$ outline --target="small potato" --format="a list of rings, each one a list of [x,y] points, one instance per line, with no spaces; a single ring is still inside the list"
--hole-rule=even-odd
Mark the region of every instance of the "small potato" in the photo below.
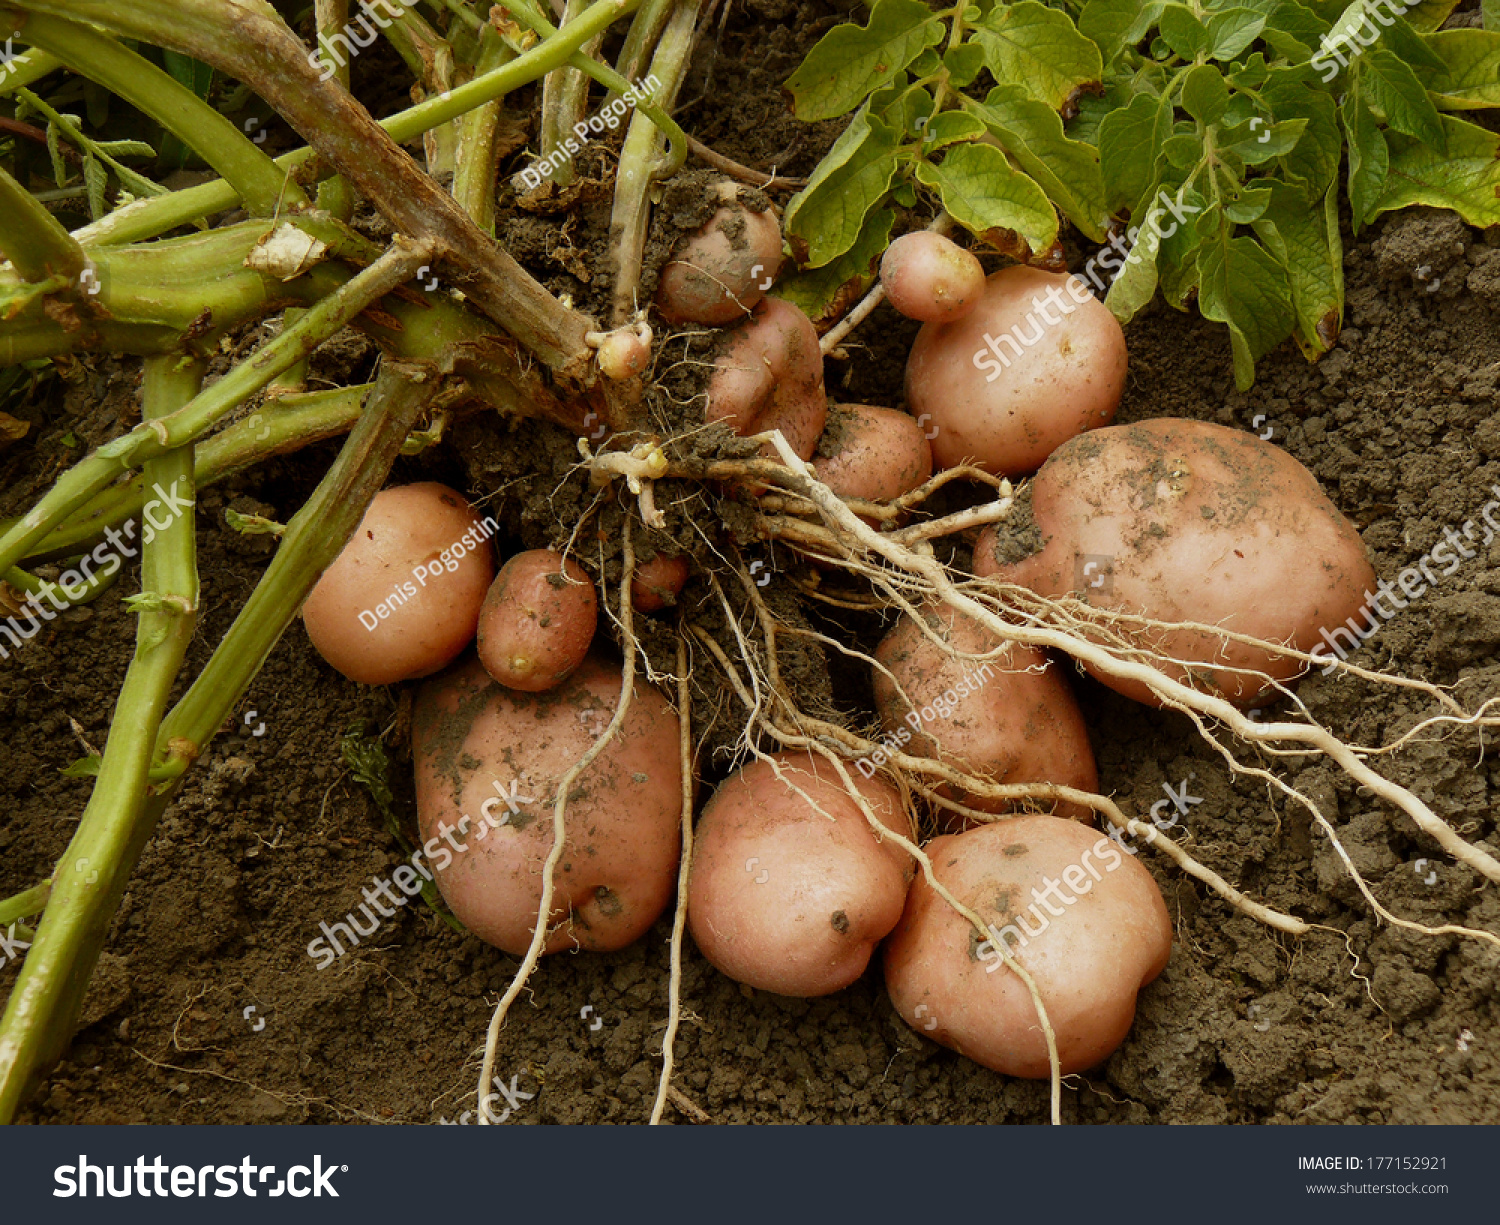
[[[597,599],[592,582],[581,566],[550,549],[520,552],[505,563],[485,597],[478,625],[478,654],[487,671],[495,680],[513,689],[536,693],[551,688],[571,674],[587,655],[597,624]]]
[[[348,544],[320,578],[301,611],[311,643],[329,664],[351,680],[366,684],[389,684],[434,673],[453,660],[474,637],[484,597],[496,570],[489,540],[499,528],[492,518],[482,521],[460,494],[443,485],[430,482],[386,489],[377,494]]]
[[[900,236],[889,246],[881,262],[880,279],[888,299],[896,310],[909,318],[929,322],[951,322],[967,314],[978,303],[985,288],[985,276],[979,260],[971,253],[941,235],[928,231],[916,231]]]
[[[911,618],[903,618],[877,647],[876,660],[886,668],[873,670],[876,707],[886,732],[885,743],[910,754],[935,757],[966,772],[1002,784],[1049,783],[1096,793],[1099,782],[1084,720],[1060,667],[1042,651],[1012,643],[1008,657],[980,662],[953,658],[926,636]],[[955,651],[975,656],[994,650],[999,641],[976,622],[930,606],[922,610],[928,626]],[[1012,806],[1005,801],[963,793],[950,797],[981,811],[1002,812]],[[1058,800],[1053,811],[1088,823],[1094,816],[1088,807]]]
[[[495,683],[474,659],[421,687],[413,709],[413,751],[419,828],[438,889],[455,914],[476,936],[515,956],[529,948],[542,895],[542,870],[553,843],[553,810],[559,781],[605,731],[621,697],[620,665],[591,657],[557,688],[541,695],[518,692]],[[556,870],[554,902],[544,952],[575,948],[604,952],[624,947],[644,933],[664,910],[673,891],[680,850],[682,784],[677,716],[665,698],[638,678],[621,732],[573,783],[566,810],[564,852]]]
[[[932,476],[932,450],[921,426],[907,414],[879,406],[854,404],[831,406],[813,465],[818,479],[842,497],[876,501],[890,501],[918,487]]]
[[[727,324],[741,317],[759,303],[782,263],[782,240],[779,222],[770,207],[758,211],[741,202],[741,188],[726,180],[717,185],[717,194],[725,203],[704,226],[684,239],[661,272],[655,299],[660,314],[670,323]]]
[[[913,866],[910,855],[894,842],[880,839],[829,763],[809,753],[788,753],[750,764],[724,782],[706,806],[698,824],[689,884],[688,922],[695,941],[709,962],[733,980],[782,995],[812,997],[840,990],[861,976],[877,944],[898,920]],[[859,779],[854,782],[882,825],[911,837],[911,824],[895,787],[882,778]]]
[[[1049,597],[1077,593],[1095,607],[1137,613],[1164,622],[1193,621],[1313,653],[1324,648],[1323,629],[1345,633],[1346,618],[1356,618],[1376,581],[1357,530],[1323,494],[1312,474],[1282,449],[1243,431],[1190,420],[1160,419],[1090,432],[1058,449],[1032,483],[1032,515],[1045,540],[1041,551],[1008,565],[996,551],[999,536],[986,530],[975,547],[974,573],[1016,583]],[[1117,627],[1127,638],[1194,667],[1161,666],[1168,675],[1236,702],[1252,705],[1270,692],[1270,685],[1229,669],[1251,669],[1283,682],[1305,671],[1295,659],[1194,630],[1155,632]],[[1144,683],[1089,669],[1104,684],[1144,704],[1161,705]],[[1362,631],[1370,615],[1347,622]]]
[[[1106,1059],[1122,1042],[1133,1022],[1138,991],[1164,970],[1171,951],[1172,928],[1164,902],[1148,871],[1110,840],[1074,822],[1043,815],[1013,817],[954,836],[937,837],[926,846],[937,879],[990,927],[987,941],[918,874],[901,919],[884,948],[886,987],[896,1009],[912,1029],[992,1070],[1019,1077],[1046,1078],[1050,1074],[1046,1044],[1028,986],[1003,963],[997,940],[1034,979],[1056,1036],[1062,1075],[1085,1071]]]
[[[823,363],[816,329],[798,308],[780,299],[766,298],[757,306],[750,320],[728,333],[728,342],[717,358],[708,389],[707,422],[722,421],[744,437],[779,428],[795,452],[804,460],[812,457],[826,420]],[[768,445],[762,451],[773,454]]]
[[[632,607],[643,612],[656,612],[675,603],[689,576],[689,566],[686,557],[658,554],[637,566],[631,585]]]
[[[918,418],[927,413],[938,432],[933,440],[934,459],[940,468],[953,467],[969,459],[987,471],[1008,477],[1032,472],[1067,438],[1112,422],[1125,385],[1126,345],[1119,323],[1079,278],[1016,265],[990,275],[978,305],[955,323],[926,323],[917,336],[906,366],[906,389],[910,411]]]

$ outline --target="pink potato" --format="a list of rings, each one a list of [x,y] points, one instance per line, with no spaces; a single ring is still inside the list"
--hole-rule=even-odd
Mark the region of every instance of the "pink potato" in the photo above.
[[[914,1030],[992,1070],[1019,1077],[1047,1078],[1050,1067],[1045,1040],[1028,987],[1002,960],[996,941],[1034,978],[1056,1037],[1062,1075],[1082,1072],[1102,1062],[1121,1044],[1133,1022],[1138,992],[1164,970],[1171,951],[1172,928],[1164,902],[1150,874],[1114,842],[1077,823],[1041,814],[1011,818],[957,835],[938,837],[925,846],[937,879],[988,926],[986,940],[918,874],[901,919],[885,946],[884,961],[887,990],[897,1011]]]
[[[592,642],[597,624],[597,598],[590,578],[576,562],[546,548],[518,553],[504,564],[485,597],[478,626],[478,655],[491,677],[510,688],[532,692],[548,690],[566,678],[584,659]]]
[[[978,303],[985,288],[985,276],[979,260],[971,253],[942,235],[928,231],[915,231],[898,237],[887,250],[881,262],[880,280],[888,299],[896,310],[909,318],[929,322],[951,322],[968,313]]]
[[[812,457],[827,416],[822,357],[815,327],[798,308],[778,298],[766,298],[757,306],[750,319],[728,333],[728,342],[717,358],[708,389],[707,422],[721,421],[744,437],[779,428],[792,448],[803,460]],[[773,455],[768,443],[762,453]]]
[[[861,976],[875,948],[899,918],[912,868],[911,856],[892,840],[880,839],[828,761],[800,751],[752,763],[725,781],[707,804],[698,824],[689,884],[688,923],[696,943],[710,963],[733,980],[782,995],[812,997],[840,990]],[[896,788],[883,778],[862,779],[850,769],[856,786],[884,827],[911,837],[911,824]]]
[[[831,406],[813,465],[818,479],[842,497],[874,501],[891,501],[923,484],[932,474],[932,453],[922,426],[906,413],[878,406],[852,404]]]
[[[661,271],[655,301],[659,311],[669,323],[727,324],[743,316],[760,302],[783,262],[780,224],[771,208],[756,211],[740,201],[741,188],[725,180],[715,188],[724,204],[705,225],[684,239]]]
[[[905,616],[880,643],[875,657],[885,670],[873,670],[876,707],[886,733],[883,743],[908,754],[933,757],[973,775],[1003,784],[1049,783],[1094,793],[1098,785],[1095,763],[1082,715],[1059,665],[1039,650],[1012,643],[1008,656],[982,662],[953,658],[923,633],[912,619]],[[974,621],[929,606],[922,610],[928,626],[953,650],[972,656],[986,654],[998,645],[998,639]],[[944,787],[944,793],[970,807],[987,812],[1005,812],[1014,804]],[[1091,808],[1059,800],[1053,808],[1059,815],[1092,822]],[[873,764],[883,765],[882,754],[877,754]]]
[[[310,641],[329,664],[351,680],[367,684],[389,684],[434,673],[453,660],[474,637],[482,603],[496,569],[489,540],[497,528],[493,520],[482,521],[460,494],[442,485],[428,482],[386,489],[377,494],[348,544],[322,575],[301,610]]]
[[[1375,577],[1356,529],[1323,494],[1312,474],[1283,450],[1246,432],[1195,421],[1162,419],[1094,431],[1063,446],[1048,460],[1032,484],[1032,514],[1044,540],[1041,551],[1008,565],[996,551],[999,537],[989,528],[975,545],[975,574],[1025,586],[1049,598],[1074,593],[1096,607],[1135,613],[1163,622],[1191,621],[1311,652],[1324,647],[1323,629],[1338,630],[1364,606]],[[1255,704],[1271,691],[1266,680],[1230,669],[1249,669],[1279,681],[1291,680],[1306,669],[1297,659],[1197,630],[1151,631],[1121,626],[1126,637],[1191,666],[1163,665],[1166,675],[1243,704]],[[1085,665],[1101,682],[1136,701],[1161,705],[1146,684]],[[1363,630],[1369,615],[1347,622]]]
[[[643,612],[654,612],[675,604],[689,576],[689,565],[685,556],[659,554],[637,565],[631,585],[632,607]]]
[[[988,276],[980,303],[956,322],[924,324],[913,346],[906,367],[906,390],[910,411],[917,417],[927,414],[938,431],[932,443],[935,462],[943,469],[969,461],[994,474],[1012,476],[1033,472],[1063,441],[1112,421],[1125,386],[1126,344],[1118,322],[1077,277],[1014,265]]]
[[[513,955],[523,955],[531,940],[542,895],[542,871],[553,842],[553,809],[560,780],[604,732],[621,698],[620,666],[590,657],[560,686],[542,695],[519,692],[495,683],[475,659],[427,683],[419,690],[412,715],[418,825],[439,891],[460,921],[479,938]],[[572,948],[606,951],[622,948],[641,936],[664,910],[672,894],[680,851],[682,784],[677,716],[665,698],[638,678],[626,718],[617,736],[571,785],[566,812],[564,851],[556,871],[554,900],[543,952]]]

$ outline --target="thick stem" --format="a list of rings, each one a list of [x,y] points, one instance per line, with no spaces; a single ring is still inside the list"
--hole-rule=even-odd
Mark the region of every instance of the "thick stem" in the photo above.
[[[10,1122],[37,1080],[59,1058],[71,1040],[89,978],[130,875],[154,822],[145,820],[148,780],[162,714],[196,626],[198,588],[193,515],[178,514],[143,547],[142,582],[144,592],[163,598],[162,610],[140,613],[136,653],[126,674],[92,796],[75,834],[57,869],[44,918],[14,987],[0,1027],[0,1122]],[[143,414],[152,421],[169,415],[193,397],[203,377],[204,366],[163,357],[147,363]],[[192,449],[190,445],[155,456],[148,465],[147,478],[192,501]]]
[[[495,186],[499,162],[498,127],[502,112],[501,101],[496,100],[470,112],[455,122],[455,172],[452,190],[455,199],[486,235],[493,236],[495,228],[496,195]],[[514,53],[488,24],[481,35],[481,47],[476,69],[481,74],[489,73],[513,60]]]
[[[83,248],[28,191],[8,173],[0,168],[0,249],[24,280],[35,284],[59,277],[74,284],[88,262]]]
[[[574,179],[573,159],[567,156],[564,146],[568,135],[586,114],[589,77],[579,69],[569,66],[554,70],[544,79],[541,119],[541,158],[546,161],[562,150],[564,155],[550,177],[559,186],[568,186]],[[560,27],[564,29],[588,7],[588,0],[566,0]],[[597,35],[580,49],[580,54],[592,58],[596,53],[602,35]]]

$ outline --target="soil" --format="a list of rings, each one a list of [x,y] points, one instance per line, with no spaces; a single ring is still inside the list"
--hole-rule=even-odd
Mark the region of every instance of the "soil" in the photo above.
[[[409,762],[400,756],[401,692],[349,684],[320,661],[299,623],[285,636],[234,718],[200,761],[146,849],[114,924],[72,1048],[21,1116],[51,1123],[442,1122],[471,1111],[486,1022],[518,963],[413,903],[324,971],[306,952],[321,923],[342,919],[403,855],[373,800],[344,767],[339,738],[351,725],[385,733],[395,755],[395,810],[408,832],[415,827]],[[1134,1030],[1107,1064],[1065,1086],[1067,1122],[1500,1123],[1500,956],[1478,942],[1410,934],[1377,922],[1306,815],[1261,781],[1235,776],[1181,715],[1143,709],[1077,677],[1105,791],[1136,813],[1185,786],[1195,798],[1179,829],[1190,851],[1253,897],[1322,925],[1298,941],[1271,934],[1148,851],[1140,857],[1165,894],[1177,935],[1168,969],[1142,992]],[[1128,329],[1132,372],[1119,420],[1190,416],[1256,432],[1298,458],[1360,529],[1383,578],[1417,561],[1500,495],[1500,236],[1421,209],[1388,218],[1347,243],[1348,309],[1338,347],[1314,367],[1288,345],[1263,361],[1253,391],[1235,392],[1223,331],[1158,305]],[[686,948],[675,1086],[714,1122],[1042,1123],[1047,1086],[997,1076],[930,1042],[894,1014],[876,964],[857,985],[828,998],[795,1001],[735,985]],[[669,916],[624,952],[549,957],[511,1013],[497,1064],[516,1105],[506,1123],[642,1122],[650,1111],[667,1012]],[[0,667],[0,898],[45,879],[82,814],[90,785],[57,772],[105,737],[135,629],[121,602],[139,581],[132,569],[111,593],[54,621]],[[790,0],[749,0],[699,53],[679,118],[699,138],[748,164],[807,175],[839,125],[795,126],[776,87],[839,12]],[[1500,894],[1448,859],[1410,823],[1309,757],[1279,762],[1284,776],[1324,807],[1353,860],[1388,905],[1410,919],[1500,930]],[[1359,663],[1451,686],[1471,706],[1500,691],[1500,540],[1475,541],[1474,556],[1390,621],[1360,650]],[[325,443],[201,494],[198,521],[204,609],[186,671],[200,668],[254,584],[274,544],[227,528],[225,507],[286,520],[335,454]],[[27,408],[31,438],[0,453],[0,510],[19,514],[81,450],[118,434],[135,410],[137,374],[103,360],[79,363],[74,384],[51,383]],[[1500,771],[1470,733],[1420,739],[1386,765],[1464,835],[1500,855]],[[504,505],[509,548],[571,521],[541,493],[472,480],[537,441],[536,428],[479,423],[397,468],[394,480],[441,479]],[[1314,675],[1298,691],[1314,715],[1355,744],[1387,744],[1429,710],[1412,692]],[[852,337],[850,361],[827,368],[833,399],[900,406],[902,360],[917,327],[883,307]],[[367,369],[371,354],[357,340],[317,359],[334,379]],[[864,679],[839,672],[835,690],[859,700]],[[508,213],[502,235],[544,224]],[[868,649],[879,624],[848,621]],[[14,962],[0,968],[0,997],[16,980]]]

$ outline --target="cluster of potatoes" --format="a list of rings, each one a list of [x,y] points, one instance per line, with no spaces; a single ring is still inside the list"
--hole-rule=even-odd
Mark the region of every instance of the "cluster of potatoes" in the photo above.
[[[880,269],[891,304],[924,323],[907,366],[908,411],[827,404],[816,328],[794,305],[763,294],[780,261],[780,227],[727,192],[716,217],[682,244],[661,277],[656,307],[669,322],[726,325],[705,413],[746,435],[777,428],[831,489],[848,498],[891,499],[920,485],[939,466],[967,463],[1010,477],[1035,472],[1030,499],[1042,549],[1015,561],[993,528],[974,543],[974,574],[1160,621],[1194,622],[1305,650],[1359,605],[1374,578],[1357,534],[1297,462],[1253,435],[1180,419],[1111,427],[1125,377],[1125,340],[1111,314],[1071,278],[1015,266],[986,277],[972,254],[931,232],[898,238]],[[1004,962],[1025,965],[1046,1002],[1065,1074],[1097,1065],[1127,1034],[1139,989],[1164,969],[1172,942],[1167,910],[1150,874],[1074,804],[984,823],[954,819],[924,846],[937,881],[990,925],[988,941],[937,892],[907,849],[921,840],[917,807],[879,755],[835,769],[826,757],[788,751],[752,761],[720,783],[698,815],[687,899],[689,929],[704,956],[728,977],[763,990],[804,997],[839,991],[860,977],[881,944],[892,1003],[914,1030],[1012,1076],[1047,1076],[1047,1051],[1028,989]],[[578,565],[546,549],[517,554],[495,575],[490,546],[454,549],[488,530],[458,493],[430,484],[384,490],[303,610],[310,638],[334,668],[369,684],[427,677],[414,700],[413,739],[419,824],[429,847],[441,840],[453,851],[436,882],[455,915],[482,939],[519,956],[532,941],[559,782],[607,730],[621,699],[620,665],[596,646],[597,594]],[[1005,652],[988,629],[933,606],[899,622],[875,649],[872,683],[884,743],[998,783],[1099,786],[1085,725],[1060,661],[1015,643]],[[623,723],[572,785],[545,949],[617,950],[642,935],[670,904],[677,876],[684,783],[678,715],[663,695],[638,679]],[[1249,706],[1267,699],[1264,676],[1285,681],[1304,670],[1295,658],[1194,630],[1114,629],[1181,662],[1167,674]],[[638,570],[631,599],[645,613],[671,606],[690,575],[687,559],[658,554]],[[1097,679],[1134,699],[1156,703],[1146,686],[1101,672]],[[979,811],[1005,813],[1005,805],[949,787],[949,797]]]

